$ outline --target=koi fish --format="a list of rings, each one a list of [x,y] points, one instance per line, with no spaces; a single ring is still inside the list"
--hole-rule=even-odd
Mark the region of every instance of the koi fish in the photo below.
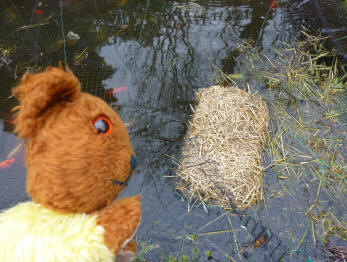
[[[175,29],[180,30],[178,29],[183,29],[185,25],[186,27],[186,24],[184,23],[180,23],[176,25],[175,28]]]
[[[270,5],[271,8],[274,9],[278,7],[278,3],[277,0],[273,0]]]
[[[12,124],[14,124],[14,119],[12,119],[13,115],[10,113],[2,113],[4,114],[0,114],[0,118],[3,118],[5,122]]]
[[[13,158],[5,160],[1,162],[0,163],[0,168],[7,168],[16,160]]]
[[[113,88],[107,91],[108,96],[109,95],[118,93],[122,93],[128,90],[128,87],[124,86],[118,86],[120,87]]]
[[[44,11],[43,13],[43,10],[39,9],[34,9],[33,11],[34,13],[39,15],[43,15]]]
[[[13,125],[14,123],[14,119],[4,119],[4,121],[8,123]]]
[[[11,116],[11,113],[2,113],[1,115],[0,113],[0,117],[2,117],[7,118]]]
[[[249,2],[249,0],[242,0],[242,3],[245,4]]]

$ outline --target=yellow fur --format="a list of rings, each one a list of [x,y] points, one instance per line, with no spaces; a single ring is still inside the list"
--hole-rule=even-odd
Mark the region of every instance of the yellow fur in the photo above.
[[[31,202],[25,202],[0,213],[0,261],[5,262],[53,262],[57,261],[76,262],[95,262],[99,261],[106,262],[115,260],[115,256],[104,244],[104,228],[96,224],[96,217],[94,216],[81,213],[73,214],[59,213],[45,208],[38,204]]]

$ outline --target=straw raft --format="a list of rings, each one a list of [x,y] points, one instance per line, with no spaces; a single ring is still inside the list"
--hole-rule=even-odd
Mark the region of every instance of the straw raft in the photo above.
[[[239,89],[235,87],[229,87],[212,86],[212,87],[198,90],[196,93],[197,105],[193,111],[193,115],[186,135],[180,163],[177,169],[177,174],[180,178],[177,183],[177,187],[190,201],[196,199],[226,208],[231,208],[235,205],[242,209],[249,207],[262,198],[263,194],[262,190],[264,173],[262,158],[268,132],[269,113],[266,104],[261,97]]]

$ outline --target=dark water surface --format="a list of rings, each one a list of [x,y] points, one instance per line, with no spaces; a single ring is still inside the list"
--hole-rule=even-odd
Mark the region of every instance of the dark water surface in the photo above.
[[[153,247],[145,256],[149,261],[168,261],[170,255],[183,260],[186,255],[189,261],[207,261],[209,252],[211,261],[278,261],[284,255],[284,261],[324,261],[320,249],[316,248],[313,240],[310,221],[304,214],[311,205],[316,191],[310,193],[304,188],[309,186],[301,181],[290,181],[297,189],[294,196],[289,194],[271,198],[266,194],[266,206],[256,206],[247,211],[247,215],[240,221],[240,215],[214,207],[191,206],[175,190],[173,159],[179,159],[187,122],[190,114],[190,105],[194,99],[194,90],[215,84],[218,74],[216,67],[231,74],[236,63],[230,60],[233,51],[242,40],[254,40],[270,58],[276,56],[272,50],[282,42],[292,42],[307,19],[301,14],[310,7],[308,1],[279,1],[278,6],[269,11],[272,1],[239,0],[229,1],[163,1],[63,0],[51,1],[19,1],[3,0],[0,4],[1,33],[0,46],[0,140],[0,161],[4,160],[17,143],[15,136],[11,133],[10,110],[16,103],[9,92],[26,70],[34,71],[65,60],[80,79],[84,90],[108,101],[117,111],[128,126],[133,146],[139,160],[139,165],[135,175],[123,195],[142,194],[143,218],[137,237],[139,247]],[[25,191],[25,170],[22,150],[15,155],[15,162],[8,168],[0,170],[0,210],[27,199]],[[263,230],[269,230],[272,236],[267,245],[254,249],[246,247]],[[266,175],[266,190],[273,192],[281,186],[274,174],[269,171]],[[68,36],[69,30],[79,36],[79,40],[71,40]],[[346,219],[346,208],[343,204],[338,212]],[[112,88],[118,88],[119,92],[114,95],[107,93]],[[243,247],[247,254],[237,251]]]

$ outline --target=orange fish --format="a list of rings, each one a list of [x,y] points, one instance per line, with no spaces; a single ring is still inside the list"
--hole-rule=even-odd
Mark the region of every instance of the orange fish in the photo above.
[[[5,119],[4,121],[8,123],[13,125],[14,123],[14,119]]]
[[[44,13],[43,10],[39,9],[35,9],[32,11],[36,14],[41,15]]]
[[[0,163],[0,168],[8,168],[15,160],[14,158],[10,158],[12,159],[5,160],[1,162]]]
[[[122,93],[128,90],[128,87],[124,86],[120,86],[115,88],[110,89],[107,93],[109,95],[118,93]]]
[[[273,0],[270,5],[271,8],[274,9],[278,7],[278,3],[277,0]]]

